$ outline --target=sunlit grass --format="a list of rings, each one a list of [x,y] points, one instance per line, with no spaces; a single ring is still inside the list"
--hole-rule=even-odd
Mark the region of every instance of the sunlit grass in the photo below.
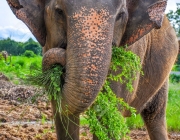
[[[31,58],[20,56],[12,56],[11,59],[11,63],[10,60],[10,56],[7,61],[6,63],[4,60],[0,60],[0,72],[4,73],[8,78],[14,82],[18,77],[18,79],[22,79],[27,78],[25,77],[31,73],[31,72],[32,67],[41,67],[41,65],[42,57],[40,56],[33,57]],[[16,82],[15,82],[15,83],[19,84]]]
[[[174,84],[170,83],[168,102],[167,109],[167,122],[168,126],[167,124],[169,130],[178,131],[180,131],[180,83],[178,83]]]

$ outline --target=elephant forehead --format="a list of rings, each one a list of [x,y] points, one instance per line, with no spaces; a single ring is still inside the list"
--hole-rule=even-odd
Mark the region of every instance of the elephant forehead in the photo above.
[[[73,15],[69,17],[71,22],[72,22],[72,30],[76,30],[75,34],[81,38],[81,40],[87,40],[98,43],[98,40],[105,40],[108,32],[113,32],[109,30],[112,29],[113,25],[111,24],[113,24],[112,19],[113,21],[113,15],[110,15],[110,12],[106,9],[100,9],[92,8],[88,9],[85,7],[80,7],[82,8],[78,11],[73,13]],[[74,34],[73,35],[74,37]]]

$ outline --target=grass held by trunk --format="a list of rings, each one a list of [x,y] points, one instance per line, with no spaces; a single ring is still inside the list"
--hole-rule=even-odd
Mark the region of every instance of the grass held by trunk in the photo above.
[[[29,81],[33,84],[40,86],[44,88],[44,94],[46,94],[48,96],[49,100],[55,100],[57,102],[57,106],[58,112],[61,112],[61,90],[63,85],[62,82],[63,67],[59,65],[54,65],[52,68],[43,72],[42,71],[41,69],[35,69],[34,73],[32,74],[28,77],[28,81]]]

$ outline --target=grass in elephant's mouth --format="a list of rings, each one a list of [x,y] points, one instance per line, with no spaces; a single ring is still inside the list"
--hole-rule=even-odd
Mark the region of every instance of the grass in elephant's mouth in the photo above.
[[[44,88],[44,94],[46,94],[50,100],[54,99],[53,100],[57,101],[57,105],[58,111],[62,111],[59,109],[61,109],[60,104],[61,106],[61,94],[60,94],[64,81],[62,77],[63,73],[63,67],[60,65],[54,65],[52,68],[44,72],[43,73],[41,69],[35,69],[33,70],[33,74],[29,75],[27,79],[32,84],[40,86]]]
[[[112,54],[112,59],[110,68],[111,72],[107,78],[104,85],[102,89],[98,95],[95,102],[86,112],[86,118],[89,124],[90,129],[92,133],[93,133],[97,136],[99,140],[109,140],[113,139],[118,140],[123,138],[127,138],[126,135],[129,131],[129,130],[122,115],[119,111],[119,108],[129,110],[135,115],[135,110],[132,108],[120,98],[117,98],[110,87],[110,81],[115,81],[123,83],[121,84],[126,84],[127,89],[131,92],[133,91],[132,83],[136,78],[137,72],[140,72],[141,70],[140,60],[138,56],[131,52],[123,48],[113,47]],[[45,87],[45,92],[48,96],[50,100],[57,100],[57,110],[61,112],[61,91],[63,83],[62,84],[63,78],[62,79],[63,70],[63,66],[56,65],[51,69],[44,72],[40,71],[36,71],[33,75],[29,77],[29,81],[32,81],[32,83],[41,86]]]

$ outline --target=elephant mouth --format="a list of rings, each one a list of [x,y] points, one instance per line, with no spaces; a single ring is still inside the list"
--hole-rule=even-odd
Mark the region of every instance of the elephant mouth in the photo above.
[[[57,48],[61,48],[65,50],[67,49],[67,43],[64,42],[60,44]]]

